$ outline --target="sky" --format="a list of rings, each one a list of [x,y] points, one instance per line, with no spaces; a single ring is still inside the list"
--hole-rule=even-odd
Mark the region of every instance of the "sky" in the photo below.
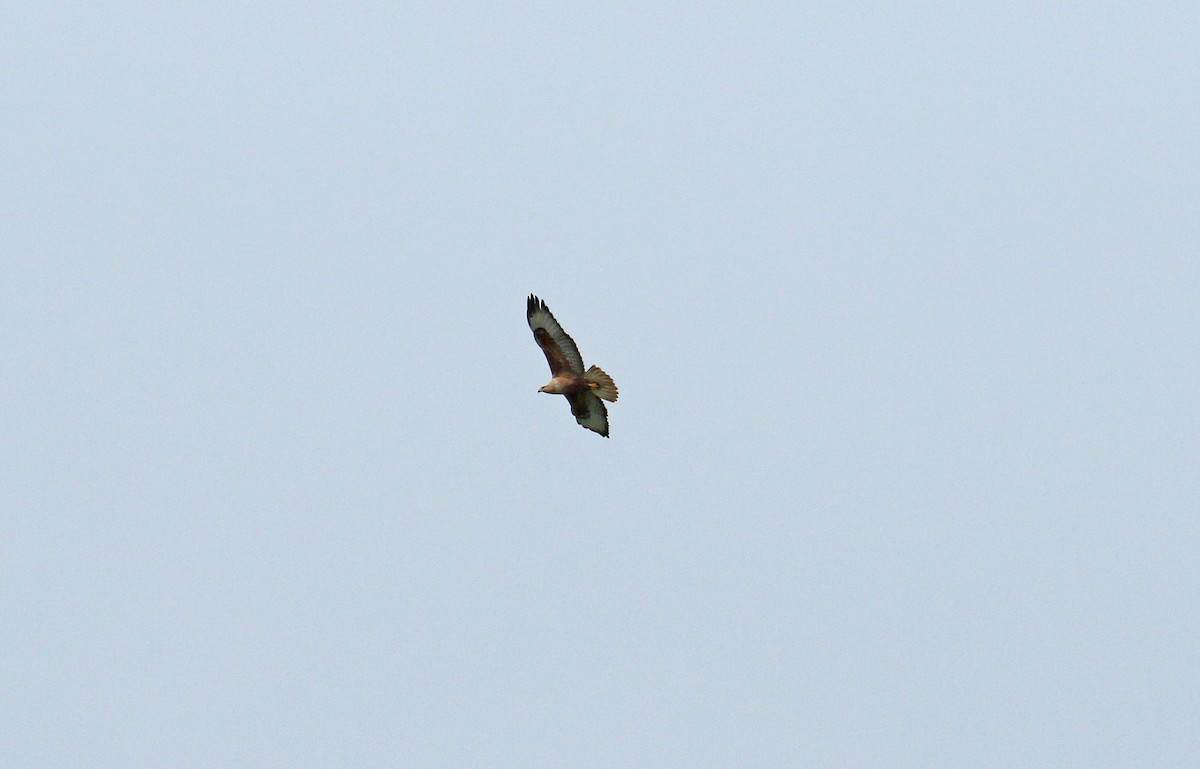
[[[0,31],[0,454],[0,756],[5,767],[622,767],[1157,768],[1200,766],[1200,146],[1200,13],[1194,3],[127,3],[15,3]],[[528,293],[543,297],[584,355],[619,384],[607,440],[576,425],[563,398],[537,393],[550,374],[523,318]]]

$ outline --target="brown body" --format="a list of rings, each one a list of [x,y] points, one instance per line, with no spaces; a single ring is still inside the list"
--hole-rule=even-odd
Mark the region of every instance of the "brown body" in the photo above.
[[[543,393],[569,395],[583,392],[593,389],[583,377],[576,375],[572,372],[552,377],[550,381],[538,390]]]

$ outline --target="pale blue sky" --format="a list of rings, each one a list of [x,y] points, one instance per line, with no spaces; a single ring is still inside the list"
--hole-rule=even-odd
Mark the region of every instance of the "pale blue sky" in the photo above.
[[[1200,765],[1200,18],[1195,3],[842,3],[794,4],[17,3],[0,29],[0,402],[4,472],[0,480],[0,762],[6,767],[627,767],[1191,768]],[[619,383],[608,441],[576,426],[563,399],[536,393],[549,373],[524,321],[525,296],[543,296],[583,353]]]

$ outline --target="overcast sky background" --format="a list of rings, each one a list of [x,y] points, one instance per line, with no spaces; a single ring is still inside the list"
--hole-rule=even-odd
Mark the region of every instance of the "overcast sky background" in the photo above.
[[[1200,762],[1200,17],[1196,3],[796,4],[26,3],[9,8],[0,36],[0,452],[0,756],[5,767],[1038,767],[1196,767]],[[564,399],[536,393],[550,373],[524,321],[525,296],[541,295],[584,353],[619,383],[609,441],[576,426]]]

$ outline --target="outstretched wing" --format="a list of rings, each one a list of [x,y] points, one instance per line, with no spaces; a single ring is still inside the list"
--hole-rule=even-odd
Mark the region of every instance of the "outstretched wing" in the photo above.
[[[572,413],[580,425],[596,432],[605,437],[609,437],[609,430],[606,407],[601,399],[592,392],[588,391],[568,395],[566,396],[570,404]]]
[[[553,376],[557,376],[565,372],[571,372],[582,377],[584,373],[583,360],[573,340],[560,326],[543,301],[531,294],[527,301],[527,320],[537,342],[546,356]]]

